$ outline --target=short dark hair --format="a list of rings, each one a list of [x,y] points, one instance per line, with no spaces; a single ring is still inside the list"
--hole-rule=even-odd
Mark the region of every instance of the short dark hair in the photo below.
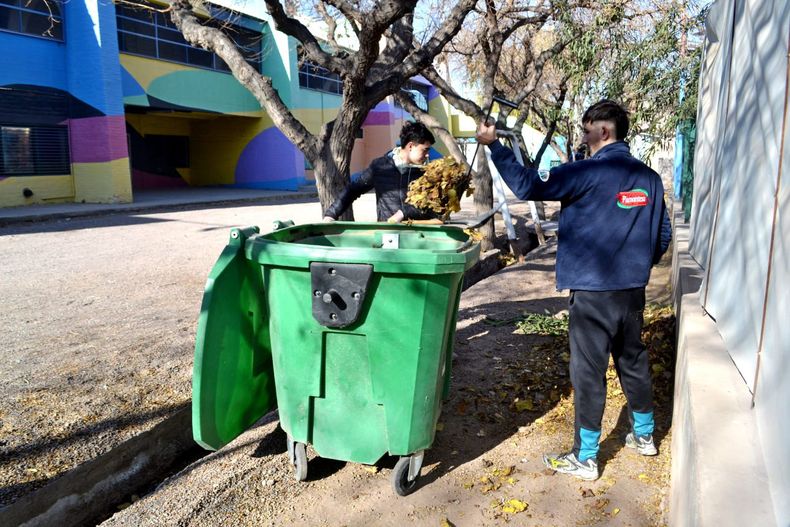
[[[410,141],[418,144],[422,144],[426,142],[430,143],[431,145],[435,143],[435,138],[428,128],[423,123],[417,122],[407,121],[403,126],[400,133],[400,146],[405,147]]]
[[[582,123],[587,123],[597,121],[612,121],[615,125],[615,136],[617,140],[623,140],[627,136],[629,129],[629,113],[621,104],[609,99],[603,99],[588,108],[585,112],[582,118]]]

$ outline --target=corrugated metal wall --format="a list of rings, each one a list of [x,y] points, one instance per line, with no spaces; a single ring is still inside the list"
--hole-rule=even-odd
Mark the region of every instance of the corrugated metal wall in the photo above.
[[[790,523],[790,394],[790,224],[788,121],[788,44],[790,37],[790,3],[786,0],[720,0],[711,7],[707,21],[700,94],[691,227],[691,254],[706,271],[701,294],[704,309],[713,317],[735,363],[754,396],[762,445],[771,482],[773,500],[781,526]]]

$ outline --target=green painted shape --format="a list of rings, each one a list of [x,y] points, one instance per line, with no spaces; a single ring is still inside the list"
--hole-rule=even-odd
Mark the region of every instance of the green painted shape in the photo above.
[[[192,427],[194,440],[205,448],[215,450],[230,442],[266,413],[276,407],[276,402],[267,311],[263,299],[264,289],[260,266],[246,259],[243,250],[244,239],[258,232],[258,227],[243,230],[232,229],[230,241],[212,269],[207,280],[198,324],[193,371]]]
[[[183,70],[173,72],[158,78],[151,82],[147,91],[149,95],[178,106],[199,110],[226,113],[261,111],[261,106],[248,90],[243,86],[230,74],[216,72],[205,70]],[[201,89],[194,89],[197,85]]]
[[[301,103],[295,106],[292,95],[292,86],[298,86],[298,67],[296,63],[296,53],[293,52],[299,44],[297,40],[273,29],[270,24],[266,24],[262,31],[262,73],[271,79],[273,86],[278,92],[284,103],[290,108],[301,108]]]
[[[295,440],[311,444],[319,456],[363,463],[375,463],[383,454],[404,455],[431,447],[449,375],[450,358],[463,273],[479,258],[479,246],[458,228],[336,222],[289,227],[247,240],[245,251],[248,258],[263,265],[266,303],[269,308],[273,362],[281,427]],[[346,328],[328,328],[320,325],[312,315],[311,262],[357,263],[373,264],[373,272],[358,320]],[[383,249],[381,243],[383,234],[399,234],[400,249]]]
[[[133,96],[127,96],[123,98],[123,103],[126,105],[131,105],[138,106],[149,107],[150,105],[149,101],[146,95],[135,95]]]

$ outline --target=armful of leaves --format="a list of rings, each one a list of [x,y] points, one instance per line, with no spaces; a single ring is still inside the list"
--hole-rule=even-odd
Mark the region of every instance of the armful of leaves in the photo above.
[[[470,186],[471,180],[467,170],[452,158],[444,157],[427,164],[423,175],[410,183],[407,195],[406,202],[420,209],[432,210],[445,219],[453,212],[460,212],[460,200],[465,191],[470,196],[474,189]]]

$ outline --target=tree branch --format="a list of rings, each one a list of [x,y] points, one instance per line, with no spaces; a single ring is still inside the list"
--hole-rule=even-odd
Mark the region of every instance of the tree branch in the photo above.
[[[406,111],[410,113],[416,119],[424,124],[436,133],[440,138],[454,159],[468,170],[469,166],[453,135],[445,128],[444,128],[439,120],[427,113],[421,110],[407,93],[401,91],[394,95],[396,99]]]
[[[309,60],[336,73],[341,74],[348,68],[345,60],[324,51],[319,42],[306,26],[296,19],[287,15],[281,3],[277,0],[264,0],[268,11],[275,23],[275,28],[284,33],[295,38],[299,41],[304,52]],[[182,0],[196,3],[200,0]]]
[[[293,144],[299,148],[309,159],[317,157],[319,153],[317,138],[306,129],[293,115],[273,87],[270,79],[264,77],[250,65],[246,61],[233,41],[219,29],[200,24],[196,16],[192,12],[190,3],[196,0],[175,0],[171,5],[171,19],[189,43],[215,53],[228,65],[236,79],[251,92],[265,109],[275,124]]]

